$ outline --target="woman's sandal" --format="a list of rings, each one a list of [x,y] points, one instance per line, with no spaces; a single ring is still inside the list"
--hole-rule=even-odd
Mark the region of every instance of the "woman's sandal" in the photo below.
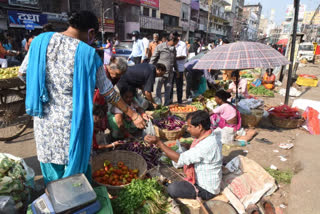
[[[246,210],[246,214],[261,214],[261,213],[258,206],[254,204],[252,204],[248,206]]]
[[[263,198],[262,198],[260,202],[260,206],[263,208],[264,214],[276,214],[275,209],[273,205],[270,201]]]

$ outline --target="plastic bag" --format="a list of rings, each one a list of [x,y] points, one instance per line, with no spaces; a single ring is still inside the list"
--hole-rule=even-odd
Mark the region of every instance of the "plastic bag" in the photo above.
[[[16,213],[15,204],[12,198],[13,197],[7,196],[0,196],[0,213],[13,214],[15,214]]]
[[[181,146],[181,144],[179,140],[176,140],[176,146],[179,148],[175,151],[180,154],[184,152],[185,151],[187,150],[185,148]],[[179,166],[176,162],[172,161],[172,165],[176,168],[179,168]]]
[[[149,103],[144,97],[141,93],[138,93],[134,99],[139,106],[145,110],[149,107]]]
[[[153,126],[153,124],[151,120],[150,119],[147,123],[147,125],[145,129],[143,131],[143,136],[147,135],[156,136],[155,130]]]
[[[214,132],[221,135],[221,142],[222,144],[233,145],[234,143],[234,139],[235,133],[234,128],[229,127],[225,127],[222,129],[218,127],[218,128],[215,129]]]

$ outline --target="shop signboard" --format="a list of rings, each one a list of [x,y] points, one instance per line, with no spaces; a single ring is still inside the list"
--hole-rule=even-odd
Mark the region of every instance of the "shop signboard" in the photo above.
[[[8,4],[14,6],[30,7],[38,7],[39,0],[7,0]]]
[[[114,19],[105,19],[104,22],[104,31],[107,32],[114,33],[115,31],[115,23]],[[99,18],[100,31],[102,31],[101,24],[101,19]]]
[[[47,24],[47,15],[38,13],[33,13],[29,12],[19,11],[8,10],[8,12],[9,26],[11,27],[26,28],[26,26],[31,27],[31,22],[34,27],[34,28],[41,29],[43,25]]]
[[[140,0],[141,5],[155,8],[159,8],[159,0]]]

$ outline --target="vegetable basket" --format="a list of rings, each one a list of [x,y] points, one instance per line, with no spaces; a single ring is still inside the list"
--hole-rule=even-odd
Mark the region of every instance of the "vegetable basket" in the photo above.
[[[164,140],[174,140],[178,139],[183,136],[186,130],[186,126],[183,126],[183,127],[176,130],[174,130],[160,129],[158,126],[154,125],[155,133],[156,131],[156,136]]]
[[[264,110],[262,109],[252,109],[251,112],[251,114],[241,114],[242,126],[252,128],[257,127],[257,126],[261,120],[263,116]]]
[[[305,120],[302,118],[292,119],[288,119],[280,117],[275,116],[271,114],[270,113],[270,118],[273,125],[280,128],[288,129],[292,129],[300,127],[304,124]]]
[[[106,152],[102,153],[95,156],[94,157],[92,161],[92,172],[104,167],[104,161],[107,160],[111,162],[111,164],[116,166],[119,161],[121,161],[127,166],[132,169],[139,169],[138,176],[140,178],[144,177],[147,171],[147,164],[143,157],[138,154],[134,152],[119,150],[114,150],[116,151]],[[120,186],[114,186],[100,183],[96,182],[100,185],[106,186],[108,190],[108,192],[112,195],[116,195],[120,190],[126,186],[130,185],[128,184]]]
[[[180,117],[181,119],[186,120],[187,115],[192,112],[194,111],[190,111],[184,112],[171,110],[174,108],[177,107],[188,107],[196,109],[196,107],[191,105],[175,104],[174,105],[170,105],[169,107],[171,114],[175,115]]]

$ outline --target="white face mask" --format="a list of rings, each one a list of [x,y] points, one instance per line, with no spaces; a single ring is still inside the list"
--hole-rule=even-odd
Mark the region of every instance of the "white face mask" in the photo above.
[[[132,38],[132,41],[136,41],[136,37],[134,35]]]

